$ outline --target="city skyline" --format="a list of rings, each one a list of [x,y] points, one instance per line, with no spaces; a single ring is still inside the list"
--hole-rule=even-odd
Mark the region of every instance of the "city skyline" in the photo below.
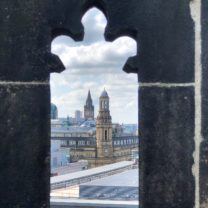
[[[135,41],[127,37],[120,38],[113,42],[105,42],[103,35],[106,22],[104,15],[96,9],[91,9],[83,18],[82,22],[85,28],[85,34],[84,41],[80,42],[75,42],[68,37],[62,36],[54,40],[52,46],[52,52],[60,57],[66,68],[66,70],[60,74],[51,74],[51,101],[58,107],[59,117],[74,116],[74,112],[77,110],[83,111],[83,107],[87,97],[88,90],[90,89],[95,109],[95,117],[97,117],[99,96],[104,88],[108,91],[110,99],[110,109],[113,122],[120,123],[138,123],[137,111],[138,103],[138,87],[137,76],[133,74],[127,74],[122,71],[122,68],[127,58],[136,54],[136,44]],[[134,52],[129,50],[131,47],[135,48]]]

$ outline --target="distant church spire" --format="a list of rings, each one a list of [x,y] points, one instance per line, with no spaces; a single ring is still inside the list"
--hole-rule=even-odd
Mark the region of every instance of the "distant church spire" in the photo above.
[[[94,119],[94,108],[91,96],[91,93],[89,89],[88,93],[85,106],[84,107],[84,116],[85,120],[92,119]]]
[[[87,98],[86,103],[87,104],[89,102],[93,103],[92,102],[91,93],[89,89]]]

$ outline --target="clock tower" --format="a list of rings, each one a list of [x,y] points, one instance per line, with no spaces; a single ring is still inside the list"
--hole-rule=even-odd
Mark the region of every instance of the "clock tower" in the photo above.
[[[101,165],[107,163],[112,163],[113,155],[112,133],[112,124],[110,112],[109,107],[109,98],[108,94],[105,89],[104,90],[101,94],[100,98],[99,99],[99,111],[96,122],[96,135],[97,153],[97,157],[101,164]]]

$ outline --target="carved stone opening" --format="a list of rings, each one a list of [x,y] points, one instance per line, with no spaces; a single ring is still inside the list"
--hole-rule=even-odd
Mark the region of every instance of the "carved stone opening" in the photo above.
[[[126,158],[129,160],[132,154],[131,152],[133,148],[138,147],[138,139],[136,139],[136,135],[133,139],[126,137],[120,143],[119,139],[116,140],[117,144],[118,145],[113,148],[117,151],[114,155],[112,148],[108,148],[108,147],[112,141],[112,136],[110,136],[112,133],[112,128],[111,126],[105,126],[105,128],[101,129],[102,135],[100,135],[96,134],[96,138],[97,137],[101,136],[102,138],[101,143],[106,143],[106,146],[102,148],[104,149],[100,152],[98,145],[95,147],[99,150],[93,154],[90,154],[86,153],[86,158],[90,157],[91,160],[93,160],[93,157],[97,156],[102,158],[102,165],[107,164],[112,161],[117,162]],[[123,58],[124,61],[126,58],[122,52],[122,44],[122,39],[118,39],[119,42],[112,43],[112,47],[113,46],[117,43],[117,48],[114,49],[118,51],[118,57],[120,53]],[[104,99],[100,102],[104,105],[100,105],[103,111],[108,110],[109,106],[109,102],[108,102]],[[107,66],[106,68],[106,72],[99,72],[99,69],[97,69],[97,72],[92,70],[91,72],[94,77],[94,79],[98,79],[98,74],[102,73],[107,74],[108,72],[109,74]],[[104,115],[104,119],[103,120],[105,124],[106,125],[108,125],[109,121],[109,117],[105,117],[106,115],[102,114]],[[79,154],[71,154],[75,155],[76,159],[85,159],[85,157]],[[135,81],[135,94],[137,94],[137,84],[136,76],[135,79],[131,82]],[[130,45],[132,51],[134,47],[135,49],[135,42],[133,47],[133,40]],[[127,86],[128,89],[128,83],[123,83],[127,85],[125,86],[125,85],[120,87],[120,88],[124,88],[123,92]],[[57,34],[55,35],[54,36],[54,37],[59,34],[60,31],[61,33],[61,28],[58,33],[57,30],[52,31]],[[121,71],[122,65],[118,68],[116,65],[115,70]],[[98,166],[101,165],[101,162],[95,162],[94,166]],[[80,144],[77,143],[76,147],[76,151],[78,151]],[[131,102],[131,98],[129,96],[128,98],[128,104],[132,103]],[[125,73],[125,77],[127,77],[125,81],[131,76]],[[118,150],[119,146],[121,146],[126,147],[126,148]],[[127,43],[127,39],[126,37],[125,42],[123,38],[123,44]],[[134,112],[135,117],[137,120],[137,112]],[[91,61],[95,63],[95,68],[96,66],[96,59]],[[68,69],[70,74],[70,66],[67,66]],[[123,47],[126,51],[127,46]],[[83,68],[81,72],[85,73]],[[89,7],[86,11],[87,13],[87,10],[92,7]],[[80,58],[83,58],[82,57],[80,53]],[[116,85],[116,80],[114,80]],[[111,144],[114,145],[115,142]],[[119,160],[115,158],[117,158],[118,156]],[[111,45],[109,42],[108,45]],[[120,51],[119,51],[119,47],[120,47]],[[104,81],[104,77],[103,75],[103,79]],[[136,102],[137,98],[135,98]],[[130,140],[132,141],[130,144]],[[98,101],[97,104],[99,104]],[[64,73],[67,71],[63,72]]]

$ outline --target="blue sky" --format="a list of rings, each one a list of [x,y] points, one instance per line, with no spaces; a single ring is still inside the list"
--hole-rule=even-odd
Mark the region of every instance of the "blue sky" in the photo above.
[[[53,103],[58,106],[59,117],[74,116],[74,111],[79,110],[83,111],[83,107],[85,103],[88,91],[90,88],[95,110],[95,115],[97,117],[99,96],[104,88],[107,90],[110,98],[110,110],[113,122],[124,123],[137,123],[137,114],[138,104],[137,100],[138,87],[137,76],[134,74],[127,74],[121,70],[128,57],[136,55],[136,43],[133,39],[126,37],[120,38],[113,42],[106,42],[103,37],[104,29],[106,25],[106,20],[103,14],[98,9],[90,9],[81,20],[85,28],[85,34],[84,41],[80,42],[75,42],[70,38],[65,36],[61,36],[55,39],[52,44],[52,52],[60,57],[66,68],[66,70],[60,74],[54,73],[51,76],[51,98]]]

